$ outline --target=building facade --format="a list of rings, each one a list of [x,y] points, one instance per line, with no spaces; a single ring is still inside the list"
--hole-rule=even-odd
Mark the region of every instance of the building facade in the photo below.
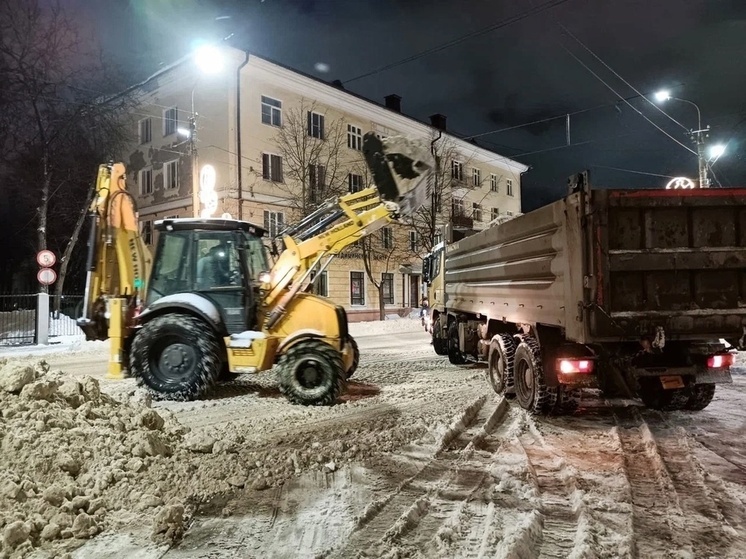
[[[209,206],[216,217],[225,214],[264,226],[272,236],[285,225],[309,213],[322,199],[371,186],[362,157],[362,136],[371,130],[381,137],[400,135],[431,140],[440,156],[438,199],[433,198],[432,215],[422,215],[421,220],[479,229],[499,216],[521,212],[521,175],[528,167],[447,133],[444,115],[432,115],[429,125],[402,114],[399,96],[389,95],[381,105],[344,90],[339,84],[328,83],[236,49],[222,48],[212,67],[200,68],[190,56],[183,59],[132,88],[138,103],[126,125],[133,131],[134,142],[125,160],[130,188],[136,196],[143,235],[148,243],[153,243],[153,222],[166,217],[193,217]],[[387,313],[402,313],[419,306],[421,298],[421,254],[429,248],[424,229],[416,224],[387,228],[368,241],[375,254],[366,269],[359,247],[352,247],[337,259],[317,281],[318,292],[345,306],[352,320],[375,319],[379,312],[379,292],[383,298]]]

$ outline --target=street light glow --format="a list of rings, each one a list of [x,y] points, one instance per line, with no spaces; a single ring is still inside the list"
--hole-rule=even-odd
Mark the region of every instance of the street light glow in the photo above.
[[[191,137],[189,136],[191,135],[189,130],[185,128],[181,127],[180,127],[178,128],[177,129],[177,134],[178,134],[187,138]]]
[[[717,159],[724,154],[726,150],[726,146],[723,144],[715,144],[709,148],[709,154],[712,159]]]
[[[213,45],[207,44],[203,44],[195,49],[194,54],[194,60],[199,69],[206,74],[215,74],[221,72],[223,65],[223,57],[219,48]]]
[[[667,90],[660,90],[654,94],[656,101],[661,102],[661,103],[671,98],[670,92]]]

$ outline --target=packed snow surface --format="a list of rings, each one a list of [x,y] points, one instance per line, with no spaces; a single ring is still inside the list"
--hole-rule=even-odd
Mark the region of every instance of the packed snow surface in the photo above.
[[[107,351],[52,354],[11,358],[0,364],[0,557],[152,558],[221,557],[421,557],[583,558],[650,557],[746,557],[746,369],[735,369],[734,384],[720,386],[711,405],[705,411],[664,413],[647,410],[634,401],[606,401],[594,393],[584,394],[579,411],[567,416],[536,419],[490,390],[482,366],[453,366],[434,353],[418,320],[404,319],[349,325],[361,348],[361,363],[338,406],[313,408],[292,405],[280,396],[274,372],[243,376],[218,386],[209,398],[196,402],[153,402],[129,380],[105,380]]]

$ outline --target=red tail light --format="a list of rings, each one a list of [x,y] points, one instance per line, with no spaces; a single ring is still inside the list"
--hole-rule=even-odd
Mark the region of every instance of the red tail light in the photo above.
[[[730,353],[725,354],[721,354],[715,355],[709,357],[707,363],[708,368],[726,368],[732,366],[734,363],[734,354]]]
[[[560,373],[564,374],[587,373],[593,373],[595,368],[595,361],[591,359],[557,359],[557,369]]]

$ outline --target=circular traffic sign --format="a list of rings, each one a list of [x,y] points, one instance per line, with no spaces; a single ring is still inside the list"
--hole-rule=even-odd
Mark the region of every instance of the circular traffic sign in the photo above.
[[[41,285],[47,286],[52,284],[56,281],[57,277],[57,273],[53,269],[49,268],[43,268],[38,271],[37,275],[37,279]]]
[[[36,261],[37,260],[38,265],[44,268],[48,268],[53,266],[56,262],[56,257],[52,251],[48,250],[42,250],[37,253]]]

